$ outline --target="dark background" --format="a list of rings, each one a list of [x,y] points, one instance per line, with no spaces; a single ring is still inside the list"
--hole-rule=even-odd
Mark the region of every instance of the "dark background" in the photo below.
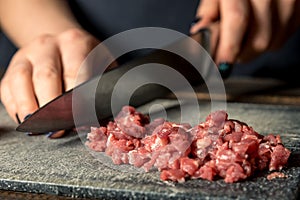
[[[103,40],[108,37],[117,33],[130,29],[140,27],[147,27],[151,26],[168,28],[179,31],[188,35],[190,24],[194,18],[198,4],[198,0],[191,0],[187,1],[179,0],[168,1],[150,0],[128,0],[124,1],[114,0],[69,0],[70,5],[80,23],[90,32],[100,39]],[[300,69],[300,28],[286,43],[282,48],[274,52],[268,52],[250,62],[236,65],[231,76],[243,75],[244,76],[269,77],[280,79],[296,84],[300,83],[298,76]],[[3,68],[7,67],[11,57],[16,50],[14,46],[4,34],[0,32],[0,67],[4,72]]]

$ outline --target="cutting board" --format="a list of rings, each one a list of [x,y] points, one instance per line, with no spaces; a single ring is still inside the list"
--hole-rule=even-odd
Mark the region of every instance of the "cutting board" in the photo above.
[[[47,138],[43,135],[37,136],[28,136],[23,133],[14,131],[16,126],[8,117],[2,105],[0,105],[0,189],[9,190],[60,195],[73,197],[111,199],[237,199],[299,199],[300,171],[300,107],[289,106],[248,104],[230,103],[226,107],[230,118],[240,119],[262,134],[275,133],[281,134],[284,143],[292,152],[288,167],[283,170],[288,177],[269,181],[265,178],[268,172],[258,173],[253,177],[239,183],[228,184],[221,180],[212,182],[204,180],[188,180],[184,183],[162,182],[157,171],[152,171],[148,173],[128,173],[109,168],[91,155],[84,145],[77,133],[71,133],[62,139],[52,140]],[[168,111],[168,118],[173,121],[177,121],[180,115],[177,107],[172,106]],[[210,104],[201,102],[200,104],[201,122],[205,117],[210,111]],[[169,100],[157,101],[169,105],[175,102]],[[195,112],[195,108],[187,106],[191,113]],[[196,123],[199,119],[191,119],[191,124]]]

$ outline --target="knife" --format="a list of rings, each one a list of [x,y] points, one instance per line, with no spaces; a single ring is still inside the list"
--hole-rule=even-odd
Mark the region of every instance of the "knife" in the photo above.
[[[167,51],[159,49],[157,49],[147,55],[141,56],[111,70],[104,73],[101,77],[100,82],[98,76],[96,76],[57,97],[36,111],[16,128],[16,131],[38,133],[44,133],[61,130],[66,130],[74,128],[75,124],[72,107],[73,93],[80,91],[84,91],[84,95],[80,100],[76,100],[79,108],[84,108],[94,102],[98,122],[103,122],[109,119],[113,114],[111,110],[111,97],[116,83],[125,73],[137,66],[148,63],[158,63],[166,65],[176,70],[184,76],[190,83],[190,84],[195,86],[204,82],[203,78],[193,66],[183,58]],[[131,98],[130,105],[137,107],[158,98],[163,97],[170,93],[170,90],[160,85],[154,84],[148,84],[142,86],[132,94]],[[191,36],[193,38],[201,44],[209,52],[209,43],[210,39],[208,30],[204,29]],[[80,120],[80,124],[76,124],[76,126],[88,126],[97,123],[94,118],[84,114],[84,119]],[[182,46],[182,51],[194,51],[194,50],[186,46]],[[184,42],[185,39],[180,39],[170,46],[177,45]],[[90,92],[93,88],[97,88],[96,93]],[[135,80],[130,80],[131,85]],[[123,105],[119,105],[120,110]],[[124,87],[126,88],[126,82]],[[192,54],[196,52],[191,52]]]

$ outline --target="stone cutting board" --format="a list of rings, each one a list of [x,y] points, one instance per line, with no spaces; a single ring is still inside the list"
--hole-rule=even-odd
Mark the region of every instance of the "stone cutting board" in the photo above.
[[[269,181],[265,178],[268,172],[261,173],[245,181],[227,185],[222,179],[212,182],[204,180],[189,180],[184,183],[173,183],[160,181],[158,172],[140,173],[128,173],[109,168],[93,157],[85,147],[78,134],[72,133],[61,139],[55,140],[47,139],[44,135],[36,136],[28,136],[23,133],[14,131],[16,126],[8,117],[2,105],[0,105],[0,189],[38,193],[52,194],[75,197],[110,199],[238,199],[298,199],[300,183],[300,107],[229,103],[227,107],[230,118],[235,118],[245,122],[259,132],[263,134],[274,133],[281,133],[284,144],[292,151],[288,166],[284,171],[288,178]],[[200,107],[201,115],[201,122],[210,111],[210,104],[202,102]],[[168,119],[176,121],[179,117],[178,108],[174,107],[168,110]],[[195,112],[194,107],[187,107],[191,113]],[[163,100],[167,104],[172,104],[171,100]]]

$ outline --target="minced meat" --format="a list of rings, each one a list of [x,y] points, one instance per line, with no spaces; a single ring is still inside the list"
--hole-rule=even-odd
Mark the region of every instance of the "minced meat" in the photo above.
[[[187,179],[195,179],[200,178],[210,180],[214,180],[218,178],[223,178],[225,182],[230,183],[245,179],[254,174],[255,171],[268,169],[269,171],[280,170],[286,165],[291,152],[283,146],[280,136],[269,135],[265,136],[259,134],[246,124],[237,120],[228,119],[228,114],[224,111],[217,111],[210,114],[204,122],[192,127],[188,124],[179,124],[166,121],[160,118],[149,122],[149,117],[136,111],[133,107],[124,106],[114,121],[109,122],[107,126],[98,128],[92,127],[91,132],[87,135],[88,140],[86,144],[91,150],[106,152],[112,159],[115,164],[128,164],[143,168],[147,173],[151,168],[155,168],[162,172],[160,176],[162,180],[169,180],[183,182]]]

